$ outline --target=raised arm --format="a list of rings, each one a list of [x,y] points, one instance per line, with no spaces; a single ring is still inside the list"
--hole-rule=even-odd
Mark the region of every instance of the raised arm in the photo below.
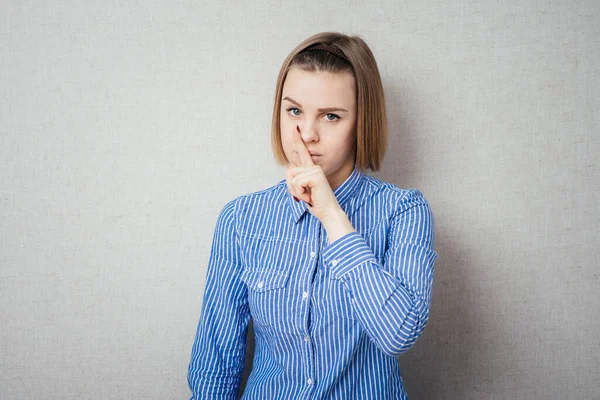
[[[341,294],[351,297],[356,316],[368,335],[379,348],[388,355],[396,356],[408,350],[422,332],[428,319],[434,268],[437,255],[433,249],[434,237],[434,223],[431,211],[425,199],[419,191],[412,189],[399,200],[390,224],[387,240],[387,248],[382,264],[378,262],[371,249],[360,234],[355,231],[348,233],[329,244],[323,251],[323,257],[326,267],[330,268],[332,279],[340,279],[346,291]]]

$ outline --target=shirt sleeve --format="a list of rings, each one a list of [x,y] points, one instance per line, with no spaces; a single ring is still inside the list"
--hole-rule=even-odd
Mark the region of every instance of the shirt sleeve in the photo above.
[[[225,206],[218,217],[210,254],[202,309],[188,368],[188,384],[192,392],[192,399],[237,399],[244,364],[246,349],[246,333],[250,316],[247,300],[247,288],[239,278],[241,270],[241,258],[235,224],[235,199]]]
[[[397,356],[408,350],[421,334],[428,320],[433,280],[434,265],[438,254],[433,250],[434,240],[434,222],[432,213],[422,193],[415,189],[411,189],[399,199],[389,226],[385,255],[380,263],[361,235],[355,231],[347,234],[333,242],[324,249],[323,256],[325,267],[330,269],[332,279],[341,279],[344,289],[343,295],[349,296],[357,318],[370,338],[382,351],[391,356]]]

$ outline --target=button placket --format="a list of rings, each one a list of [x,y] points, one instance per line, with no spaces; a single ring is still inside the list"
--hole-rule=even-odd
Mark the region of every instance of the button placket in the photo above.
[[[305,326],[303,337],[306,358],[306,384],[312,388],[314,384],[313,378],[315,369],[313,355],[313,350],[311,342],[310,333],[307,326]],[[318,267],[318,253],[321,249],[321,240],[323,236],[323,227],[317,220],[317,227],[314,231],[316,238],[316,247],[309,251],[311,270],[318,275],[318,271],[313,270]],[[315,282],[310,281],[307,288],[302,292],[302,300],[306,301],[306,305],[309,313],[313,313],[311,301],[309,303],[310,294],[315,290],[314,288]]]

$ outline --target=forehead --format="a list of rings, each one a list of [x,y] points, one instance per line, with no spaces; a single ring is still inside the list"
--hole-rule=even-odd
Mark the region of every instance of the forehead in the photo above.
[[[355,87],[353,75],[349,72],[342,72],[336,73],[307,71],[296,68],[292,68],[288,72],[283,88],[283,93],[282,98],[288,96],[304,106],[309,107],[321,108],[337,106],[349,109],[354,108],[355,100]]]

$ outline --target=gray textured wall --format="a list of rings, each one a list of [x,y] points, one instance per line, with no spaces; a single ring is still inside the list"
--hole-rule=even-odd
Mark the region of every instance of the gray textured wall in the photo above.
[[[271,161],[269,131],[275,78],[284,56],[300,41],[317,31],[334,30],[362,35],[376,54],[386,88],[391,138],[383,170],[375,175],[400,186],[419,188],[428,198],[436,216],[438,258],[430,323],[415,347],[401,358],[407,387],[412,399],[600,399],[600,272],[598,268],[599,236],[600,3],[596,1],[420,1],[253,3],[242,5],[181,1],[28,1],[0,3],[0,399],[181,399],[187,397],[186,370],[200,308],[212,234],[219,209],[233,197],[275,184],[285,173]]]

